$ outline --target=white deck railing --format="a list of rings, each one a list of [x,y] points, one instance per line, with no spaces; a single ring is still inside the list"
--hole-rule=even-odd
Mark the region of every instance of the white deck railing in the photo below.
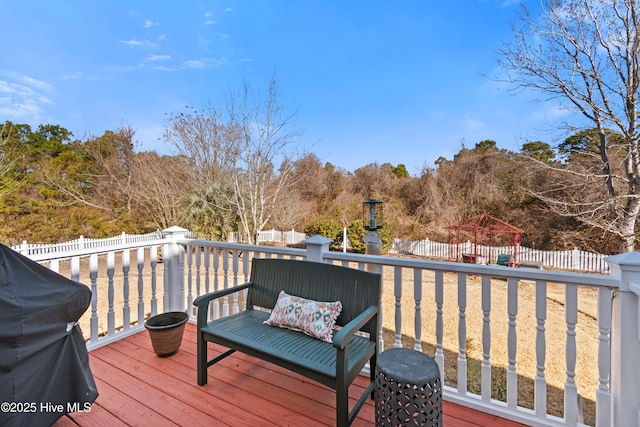
[[[186,239],[186,230],[172,228],[164,239],[143,243],[131,243],[118,249],[73,251],[53,259],[38,254],[31,257],[92,287],[92,303],[82,322],[90,350],[144,329],[144,319],[160,311],[193,310],[192,301],[198,296],[214,290],[236,286],[246,281],[250,273],[250,260],[254,257],[280,257],[316,260],[378,271],[384,274],[380,349],[402,346],[426,352],[435,358],[445,379],[445,399],[530,425],[558,425],[638,426],[640,405],[640,368],[636,367],[639,350],[638,320],[640,284],[640,253],[631,253],[609,258],[612,275],[584,274],[331,252],[325,244],[307,244],[307,250]],[[242,309],[238,297],[213,302],[213,316],[224,316]],[[595,360],[595,373],[583,368],[585,359]],[[532,404],[525,407],[522,395],[531,395]]]

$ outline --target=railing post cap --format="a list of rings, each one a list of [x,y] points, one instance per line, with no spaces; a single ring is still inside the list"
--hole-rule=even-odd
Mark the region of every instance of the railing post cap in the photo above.
[[[163,233],[168,236],[170,236],[173,240],[178,239],[185,238],[189,232],[189,230],[183,228],[178,226],[173,226],[163,230]]]
[[[628,252],[604,258],[606,262],[610,264],[630,266],[640,266],[640,252],[636,251]]]
[[[163,230],[163,233],[168,234],[184,234],[189,232],[190,231],[186,229],[178,226],[172,226]]]
[[[320,235],[315,235],[311,237],[302,241],[302,243],[306,244],[307,245],[311,244],[312,245],[327,245],[332,242],[334,240]]]
[[[634,252],[636,251],[619,254],[604,259],[610,266],[611,275],[621,279],[618,289],[620,291],[628,291],[630,282],[637,283],[640,279],[640,252]]]

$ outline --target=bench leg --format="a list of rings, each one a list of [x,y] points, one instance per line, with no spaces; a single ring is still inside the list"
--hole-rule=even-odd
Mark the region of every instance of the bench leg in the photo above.
[[[374,353],[374,354],[370,360],[370,383],[375,385],[376,379],[377,354],[378,353]],[[374,387],[371,392],[371,396],[370,396],[372,400],[375,400],[375,387]]]
[[[349,417],[348,394],[348,385],[338,383],[336,389],[336,427],[345,427],[349,426]]]
[[[207,343],[201,335],[200,331],[198,331],[197,336],[197,381],[200,386],[207,384],[207,371],[208,365],[207,356]]]

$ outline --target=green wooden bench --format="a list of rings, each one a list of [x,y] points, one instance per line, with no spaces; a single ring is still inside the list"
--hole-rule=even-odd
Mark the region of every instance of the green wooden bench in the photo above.
[[[197,358],[197,380],[199,385],[207,384],[207,369],[236,350],[281,366],[330,387],[336,391],[336,422],[338,426],[350,425],[368,397],[373,398],[378,336],[378,317],[381,288],[381,279],[379,274],[323,263],[294,260],[253,258],[252,263],[250,281],[242,285],[201,296],[193,302],[198,307]],[[273,310],[281,290],[288,294],[316,301],[329,302],[338,301],[342,302],[342,311],[336,322],[337,329],[333,334],[333,342],[325,342],[300,332],[263,324],[270,314],[266,310]],[[209,303],[215,299],[247,289],[246,309],[236,314],[208,321]],[[370,365],[370,383],[353,408],[349,412],[348,395],[349,386],[359,374],[368,361]],[[210,359],[207,353],[207,342],[217,343],[229,349]]]

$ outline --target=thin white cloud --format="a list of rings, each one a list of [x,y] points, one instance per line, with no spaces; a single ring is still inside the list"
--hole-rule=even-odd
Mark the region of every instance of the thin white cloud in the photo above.
[[[149,55],[142,61],[147,62],[151,62],[166,61],[171,59],[171,55]]]
[[[20,79],[23,83],[31,87],[42,90],[46,90],[48,91],[53,89],[53,87],[49,84],[45,82],[31,78],[32,77],[26,75],[22,75]]]
[[[179,71],[183,69],[182,67],[178,67],[162,66],[155,66],[150,69],[157,71],[170,72],[174,72]]]
[[[61,76],[63,80],[98,80],[99,78],[98,76],[94,75],[90,75],[80,72],[73,72],[69,73],[66,73]]]
[[[138,40],[132,39],[130,40],[121,40],[121,43],[126,45],[130,47],[141,47],[151,49],[157,49],[158,47],[155,43],[145,40],[142,41]]]
[[[220,58],[205,58],[194,60],[187,60],[176,66],[160,65],[152,67],[152,69],[158,71],[173,72],[187,70],[200,69],[221,68],[232,63],[225,57]]]
[[[184,67],[189,69],[210,68],[220,68],[231,63],[227,58],[222,57],[217,59],[211,58],[206,58],[198,60],[189,60],[184,62]]]
[[[158,26],[159,24],[158,22],[154,22],[150,20],[145,20],[144,25],[145,28],[150,28],[154,26]]]
[[[223,10],[226,12],[231,12],[234,10],[230,7],[228,7]]]
[[[214,19],[213,18],[213,14],[210,12],[206,12],[204,15],[204,20],[205,18],[204,25],[206,26],[210,25],[214,25],[216,23]]]
[[[189,60],[184,62],[184,66],[187,68],[204,68],[204,64],[202,61],[196,60]]]
[[[4,75],[6,79],[0,80],[0,115],[12,120],[17,120],[29,122],[36,120],[41,120],[46,111],[46,107],[55,104],[47,94],[54,91],[54,87],[45,82],[33,78],[27,75],[23,75],[12,72],[0,71],[0,75]]]
[[[125,41],[124,40],[120,42],[122,43],[129,46],[140,46],[143,44],[139,41],[135,40],[131,40]]]

